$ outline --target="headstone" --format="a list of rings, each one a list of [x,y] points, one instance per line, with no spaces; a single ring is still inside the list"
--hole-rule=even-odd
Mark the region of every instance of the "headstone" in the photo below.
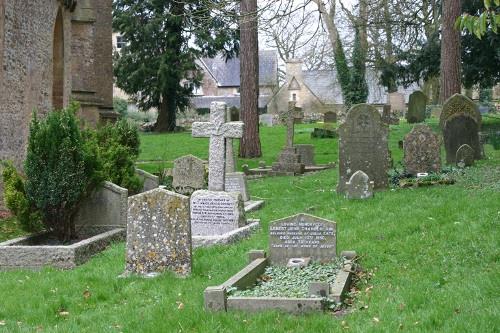
[[[192,155],[187,155],[179,158],[174,161],[174,166],[172,175],[173,179],[172,187],[177,192],[186,195],[191,195],[194,191],[206,188],[207,186],[207,174],[204,161]]]
[[[239,109],[233,106],[229,110],[229,117],[228,121],[240,121],[240,113]]]
[[[286,146],[283,148],[278,157],[278,161],[272,164],[272,171],[276,173],[280,173],[301,174],[304,172],[304,165],[305,164],[301,163],[300,156],[297,152],[297,149],[293,145],[294,133],[295,109],[295,102],[289,102],[289,106],[288,110],[281,113],[280,116],[281,120],[286,124],[287,128]]]
[[[431,105],[430,108],[431,112],[431,117],[439,119],[442,111],[442,106],[440,105]]]
[[[352,175],[350,179],[346,184],[346,193],[345,195],[347,199],[367,199],[373,197],[374,182],[370,180],[367,174],[360,170],[358,170]]]
[[[289,258],[311,258],[312,261],[327,262],[334,260],[336,257],[336,223],[325,219],[306,214],[299,214],[271,222],[269,234],[270,260],[273,265],[287,265]]]
[[[314,145],[308,144],[299,144],[295,145],[297,152],[300,156],[300,162],[306,166],[313,166],[315,165],[314,158],[315,157],[314,152]]]
[[[169,270],[182,276],[190,274],[192,262],[191,237],[189,207],[189,198],[179,194],[161,189],[156,189],[131,197],[129,201],[129,207],[127,228],[126,259],[126,272],[144,275],[152,275]]]
[[[243,202],[239,193],[232,192],[212,191],[201,190],[193,193],[191,197],[191,228],[193,236],[204,236],[221,235],[241,227],[245,226],[246,222],[245,218]]]
[[[275,125],[275,116],[272,114],[263,114],[259,116],[259,123],[264,125],[267,126],[271,127]]]
[[[403,114],[406,109],[406,107],[405,98],[403,94],[398,92],[393,92],[395,93],[389,93],[388,96],[389,103],[391,107],[391,109],[394,113]]]
[[[409,96],[408,110],[406,114],[406,118],[408,123],[417,123],[425,121],[426,111],[427,98],[423,92],[419,91],[415,91]]]
[[[367,104],[359,104],[352,107],[347,114],[346,121],[339,128],[339,182],[337,188],[338,193],[345,193],[345,185],[353,174],[358,170],[365,172],[374,183],[374,189],[386,188],[388,185],[388,180],[387,171],[390,165],[390,157],[388,147],[388,126],[382,122],[380,114],[375,107]]]
[[[136,169],[136,174],[143,182],[143,187],[141,192],[145,192],[159,187],[160,183],[159,182],[159,177],[140,169]]]
[[[81,202],[75,217],[75,224],[78,228],[82,227],[86,228],[91,227],[121,227],[125,228],[127,225],[128,191],[128,190],[110,182],[105,181],[101,188],[95,191]]]
[[[474,151],[474,159],[481,159],[481,149],[478,135],[481,125],[481,115],[478,110],[477,106],[471,99],[459,94],[455,94],[446,101],[443,107],[440,119],[440,125],[443,130],[444,143],[446,151],[447,164],[456,164],[456,153],[460,146],[467,143]]]
[[[392,105],[387,104],[385,105],[383,105],[382,114],[382,120],[385,124],[392,125],[398,125],[399,123],[399,117],[392,111],[391,106]]]
[[[323,122],[326,123],[335,123],[337,120],[337,114],[335,112],[329,111],[324,113]]]
[[[407,172],[413,175],[417,175],[419,173],[437,173],[441,171],[440,143],[441,144],[439,136],[433,132],[429,126],[425,125],[416,125],[411,132],[406,135],[403,143],[405,168]]]
[[[473,165],[474,163],[474,159],[475,153],[473,148],[466,144],[462,144],[464,145],[460,146],[456,153],[456,160],[457,166],[462,167],[468,167]]]
[[[249,201],[250,197],[248,193],[247,184],[247,180],[245,174],[242,172],[236,172],[232,173],[227,173],[225,180],[225,192],[233,192],[240,193],[243,201]]]
[[[226,104],[221,102],[213,102],[211,105],[210,118],[210,122],[195,122],[192,126],[192,137],[210,137],[209,158],[209,174],[208,189],[211,191],[224,191],[224,186],[226,155],[226,138],[242,138],[244,126],[243,122],[226,122],[227,115]]]

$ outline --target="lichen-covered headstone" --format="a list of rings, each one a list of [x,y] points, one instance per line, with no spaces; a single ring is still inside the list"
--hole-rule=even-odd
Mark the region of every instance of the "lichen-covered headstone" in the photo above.
[[[347,181],[345,195],[347,199],[367,199],[373,197],[374,182],[370,180],[367,174],[360,170],[358,170],[353,174],[348,182]]]
[[[162,189],[155,189],[129,198],[129,204],[127,230],[126,257],[126,273],[134,273],[148,276],[163,272],[167,270],[172,271],[182,276],[190,274],[192,262],[190,214],[188,197]]]
[[[243,201],[249,201],[250,197],[248,192],[246,175],[242,172],[235,172],[231,173],[226,173],[225,180],[225,192],[233,192],[240,193]]]
[[[428,125],[416,125],[411,132],[406,135],[403,142],[405,167],[407,172],[413,175],[417,175],[419,173],[438,173],[441,169],[440,144],[441,144],[440,139],[437,134],[436,135]]]
[[[474,156],[475,154],[474,149],[467,144],[463,144],[465,145],[460,146],[456,153],[456,163],[458,167],[468,167],[473,165],[474,163]]]
[[[327,262],[334,260],[336,256],[336,223],[331,221],[307,214],[296,215],[270,222],[269,240],[270,256],[271,263],[275,265],[286,265],[291,258],[311,258],[312,261]]]
[[[201,190],[193,193],[191,197],[191,228],[193,236],[212,236],[225,234],[246,225],[244,206],[240,193],[234,192],[213,191]]]
[[[440,117],[440,125],[443,130],[444,143],[446,151],[447,164],[456,164],[456,153],[460,146],[467,143],[474,151],[474,159],[481,159],[481,149],[479,139],[479,132],[482,120],[476,104],[471,100],[465,96],[459,94],[455,94],[446,101],[443,107]]]
[[[386,188],[388,185],[388,180],[387,171],[390,165],[390,157],[388,147],[388,126],[382,122],[380,114],[375,107],[367,104],[359,104],[352,107],[347,114],[346,120],[339,128],[339,181],[337,189],[337,193],[344,193],[346,184],[352,175],[358,170],[365,172],[374,183],[375,189]]]
[[[406,114],[406,118],[408,123],[417,123],[425,121],[426,111],[427,97],[422,91],[416,91],[411,94],[409,98],[408,109]]]
[[[186,195],[190,195],[197,190],[207,188],[207,174],[204,161],[192,155],[187,155],[179,158],[174,161],[173,174],[172,172],[173,180],[172,186],[176,192]]]

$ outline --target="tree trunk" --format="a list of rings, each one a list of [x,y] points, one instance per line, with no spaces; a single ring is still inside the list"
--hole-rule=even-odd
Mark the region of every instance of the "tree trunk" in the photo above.
[[[461,5],[460,0],[443,0],[442,7],[443,12],[442,23],[441,54],[440,83],[440,102],[443,103],[455,93],[460,93],[461,89],[460,52],[460,32],[453,27],[457,18],[461,13]]]
[[[259,117],[258,108],[259,86],[259,67],[258,44],[257,13],[257,0],[241,0],[241,7],[240,30],[240,63],[241,81],[240,85],[241,113],[241,119],[245,125],[243,136],[240,142],[240,156],[246,158],[253,158],[262,156],[259,134]]]
[[[176,103],[174,97],[168,98],[163,97],[158,110],[158,117],[155,126],[154,130],[157,132],[171,132],[175,130],[176,124]]]

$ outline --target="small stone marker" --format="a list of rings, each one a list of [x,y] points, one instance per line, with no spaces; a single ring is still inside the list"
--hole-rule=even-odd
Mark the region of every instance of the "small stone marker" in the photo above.
[[[388,180],[387,171],[390,166],[390,156],[388,148],[388,125],[382,122],[380,114],[376,108],[367,104],[359,104],[352,107],[347,114],[346,121],[339,128],[339,181],[337,189],[337,193],[344,193],[346,184],[353,174],[358,170],[365,172],[374,183],[375,189],[386,188],[388,185]]]
[[[425,121],[426,111],[427,97],[423,92],[419,91],[415,91],[409,96],[408,110],[406,114],[406,118],[408,123],[417,123]]]
[[[395,93],[389,93],[388,96],[389,103],[391,106],[391,110],[393,110],[393,112],[398,113],[400,114],[406,110],[406,107],[405,98],[403,94],[398,92],[393,92]]]
[[[468,167],[473,165],[474,163],[474,157],[475,153],[473,148],[466,144],[460,146],[456,153],[456,162],[458,167]]]
[[[345,195],[347,199],[367,199],[373,197],[374,182],[370,180],[367,174],[360,170],[358,170],[352,175],[350,179],[346,185],[346,191]]]
[[[225,192],[233,192],[240,193],[243,201],[249,201],[250,198],[247,187],[247,180],[245,174],[242,172],[235,172],[231,173],[226,173],[225,180]]]
[[[241,138],[243,135],[244,126],[243,122],[226,122],[227,113],[226,111],[227,105],[221,102],[214,102],[211,104],[210,117],[210,122],[195,122],[192,126],[192,137],[210,137],[209,156],[209,174],[208,189],[211,191],[224,191],[226,143],[226,138]]]
[[[295,145],[297,152],[300,156],[300,162],[306,166],[313,166],[315,165],[314,158],[314,145],[310,144],[299,144]]]
[[[337,120],[337,114],[335,112],[329,111],[324,113],[323,122],[326,123],[335,123]]]
[[[201,190],[193,193],[191,197],[191,228],[193,236],[204,236],[221,235],[246,225],[243,201],[241,199],[241,194],[233,192],[211,191]]]
[[[313,261],[328,262],[332,260],[336,257],[336,223],[325,219],[306,214],[299,214],[271,222],[269,235],[270,253],[270,259],[272,264],[277,265],[287,265],[290,258],[309,258]]]
[[[412,175],[416,175],[419,173],[437,173],[441,171],[440,140],[437,134],[436,135],[428,125],[418,125],[413,128],[411,132],[406,135],[403,142],[405,170]]]
[[[191,195],[194,191],[206,188],[207,186],[207,175],[204,161],[192,155],[187,155],[179,158],[174,161],[173,175],[173,181],[172,186],[176,192],[186,195]]]
[[[155,189],[129,198],[129,205],[127,229],[126,260],[126,273],[133,273],[151,276],[166,270],[170,270],[180,275],[188,275],[191,271],[192,259],[189,204],[189,198],[179,194],[162,189]]]
[[[447,163],[452,164],[456,164],[456,151],[464,144],[468,144],[474,151],[474,159],[481,159],[481,146],[479,140],[479,131],[482,119],[477,106],[474,102],[465,96],[459,94],[455,94],[447,100],[443,106],[442,112],[440,116],[440,125],[443,130],[443,134]]]

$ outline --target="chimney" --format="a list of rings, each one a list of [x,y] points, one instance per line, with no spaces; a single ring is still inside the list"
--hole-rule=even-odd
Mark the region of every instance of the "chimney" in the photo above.
[[[298,59],[289,59],[286,63],[286,79],[287,83],[290,83],[292,78],[294,77],[298,80],[296,81],[302,82],[303,81],[302,68],[303,61]]]

